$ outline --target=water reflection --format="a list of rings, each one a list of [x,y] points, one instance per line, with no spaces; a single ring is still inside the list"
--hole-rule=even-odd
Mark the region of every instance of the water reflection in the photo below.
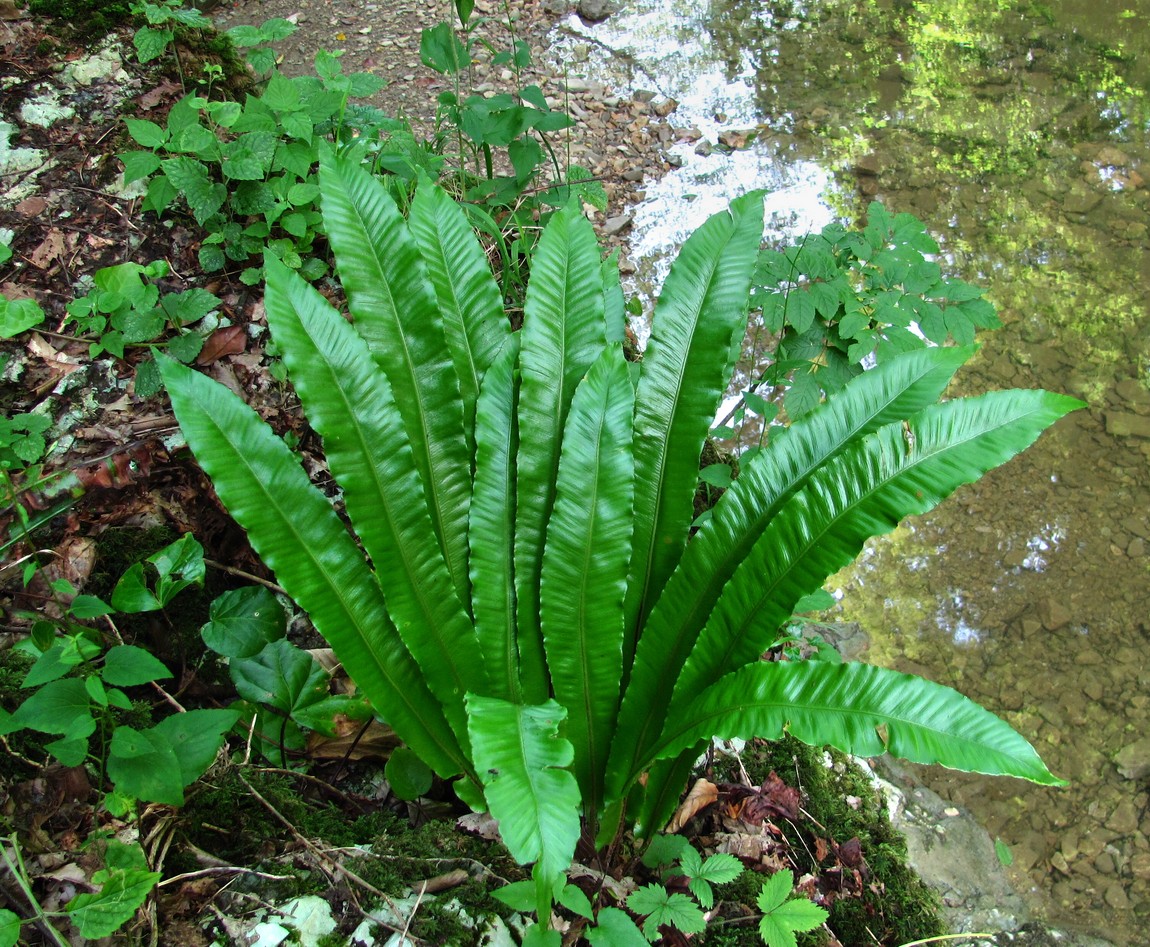
[[[873,636],[870,656],[954,685],[1000,713],[1034,741],[1054,770],[1073,781],[1067,790],[1042,789],[1008,780],[931,772],[933,787],[972,808],[1014,852],[1016,870],[1030,882],[1055,920],[1090,927],[1119,943],[1141,943],[1150,913],[1150,802],[1144,787],[1120,777],[1113,757],[1150,729],[1150,558],[1150,391],[1150,150],[1147,139],[1150,74],[1150,6],[1112,0],[1062,0],[1058,5],[992,0],[766,2],[641,0],[593,32],[596,40],[634,56],[624,80],[679,99],[676,126],[695,124],[713,145],[725,134],[754,131],[749,149],[728,156],[680,151],[684,167],[661,181],[634,212],[638,258],[673,247],[715,207],[745,189],[769,187],[781,212],[768,237],[781,243],[821,228],[830,215],[856,221],[872,196],[926,220],[953,275],[988,286],[1006,325],[986,338],[977,362],[962,374],[955,393],[1037,385],[1082,396],[1091,406],[1066,420],[1022,457],[957,495],[930,516],[871,545],[857,570],[836,578],[837,616],[859,620]],[[658,263],[639,286],[653,292],[663,275]]]

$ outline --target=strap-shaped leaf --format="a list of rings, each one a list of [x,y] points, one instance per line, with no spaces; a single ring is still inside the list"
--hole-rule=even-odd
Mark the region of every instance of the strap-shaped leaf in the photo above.
[[[515,460],[518,444],[516,417],[519,336],[509,336],[502,351],[484,375],[479,395],[476,422],[476,461],[469,531],[472,607],[483,659],[486,665],[492,696],[514,701],[519,699],[519,660],[515,623],[514,552],[515,506]]]
[[[521,437],[517,461],[516,566],[517,619],[524,700],[537,703],[545,699],[549,691],[539,623],[538,591],[545,528],[552,509],[563,428],[575,388],[605,346],[605,329],[603,282],[599,250],[591,224],[573,207],[556,213],[543,231],[534,259],[525,302],[520,354],[521,388],[518,408]]]
[[[626,332],[626,320],[625,301],[621,285],[619,266],[620,251],[617,248],[602,262],[604,304],[607,343],[623,343]]]
[[[468,695],[467,700],[473,758],[477,772],[482,774],[485,795],[491,815],[498,821],[501,837],[513,857],[522,864],[537,862],[539,876],[550,881],[560,879],[572,860],[580,833],[579,792],[574,776],[566,769],[574,759],[571,743],[557,734],[566,712],[553,700],[534,706],[517,705],[499,699]]]
[[[729,380],[738,343],[745,331],[750,284],[762,235],[763,204],[761,191],[734,200],[729,210],[714,215],[687,240],[671,268],[655,309],[651,335],[643,359],[636,404],[635,441],[636,468],[642,472],[636,489],[634,548],[626,607],[625,667],[630,667],[637,632],[682,553],[687,539],[701,448]]]
[[[381,183],[351,159],[331,156],[329,149],[321,158],[320,182],[325,226],[356,328],[391,384],[423,485],[431,520],[461,601],[469,602],[467,554],[467,513],[470,496],[470,456],[465,436],[460,391],[441,316],[434,299],[423,260],[396,205]]]
[[[431,524],[414,459],[388,379],[373,360],[365,342],[323,296],[269,253],[265,258],[267,285],[265,300],[268,322],[310,423],[322,437],[330,470],[342,489],[348,514],[373,563],[390,615],[433,692],[444,707],[461,743],[466,744],[464,693],[486,690],[486,675],[475,630],[458,597]]]
[[[230,512],[247,532],[253,547],[295,601],[307,611],[365,695],[411,748],[441,775],[473,772],[440,707],[388,616],[380,590],[363,557],[325,496],[312,485],[287,447],[244,401],[220,384],[160,355],[157,360],[184,436]]]
[[[458,378],[463,407],[465,429],[469,444],[473,441],[475,407],[483,376],[511,333],[498,286],[495,281],[487,258],[460,206],[439,187],[424,178],[419,184],[409,214],[409,226],[426,266],[443,321],[446,340]]]
[[[634,391],[620,346],[605,350],[576,390],[564,432],[554,507],[547,529],[540,590],[541,625],[555,698],[568,710],[567,734],[575,749],[574,771],[589,820],[597,819],[603,790],[603,779],[618,709],[622,675],[623,605],[630,548],[634,470],[632,446]]]
[[[719,677],[759,658],[799,598],[820,587],[825,579],[854,560],[868,538],[891,531],[903,517],[925,513],[960,486],[972,482],[1030,445],[1051,423],[1082,404],[1075,399],[1042,391],[1013,390],[960,399],[929,407],[910,419],[908,428],[898,423],[883,427],[817,471],[768,526],[727,584],[676,684],[669,717]]]
[[[693,537],[643,627],[620,717],[620,733],[614,744],[611,770],[617,780],[628,775],[638,748],[660,730],[672,695],[666,679],[682,668],[723,588],[790,495],[815,471],[860,437],[886,424],[906,418],[935,402],[973,348],[924,348],[884,362],[856,378],[821,407],[792,424],[789,429],[773,432],[768,447],[743,467],[741,473],[714,508],[711,520]],[[616,781],[611,786],[616,794],[622,789]]]
[[[672,757],[704,737],[778,739],[785,729],[804,742],[816,746],[830,745],[854,755],[871,756],[886,752],[919,763],[936,763],[964,771],[1020,777],[1042,785],[1065,785],[1063,781],[1052,775],[1029,743],[1003,721],[953,689],[914,676],[866,664],[806,661],[802,662],[756,662],[722,678],[688,704],[682,714],[673,718],[649,758]]]

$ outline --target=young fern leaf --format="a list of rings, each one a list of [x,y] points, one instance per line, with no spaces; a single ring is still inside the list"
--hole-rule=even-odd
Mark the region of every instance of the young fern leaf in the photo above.
[[[427,764],[443,776],[472,772],[471,764],[391,620],[373,574],[326,497],[312,485],[288,448],[256,413],[226,387],[161,355],[156,358],[182,431],[226,507],[247,532],[253,547],[295,601],[307,611],[355,680],[359,689]]]
[[[567,712],[553,700],[534,707],[473,695],[467,696],[472,751],[477,771],[482,774],[484,794],[492,815],[499,823],[501,837],[514,858],[522,864],[536,862],[537,881],[544,887],[555,888],[570,864],[580,833],[578,785],[568,769],[575,755],[571,743],[557,734]]]

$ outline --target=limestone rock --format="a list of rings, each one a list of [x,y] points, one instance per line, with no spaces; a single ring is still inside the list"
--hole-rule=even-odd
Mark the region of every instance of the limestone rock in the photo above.
[[[583,20],[593,23],[601,22],[617,12],[618,8],[614,0],[580,0],[576,8],[579,15]]]
[[[1150,775],[1150,737],[1143,738],[1123,748],[1115,757],[1115,761],[1122,776],[1133,780],[1142,779]]]

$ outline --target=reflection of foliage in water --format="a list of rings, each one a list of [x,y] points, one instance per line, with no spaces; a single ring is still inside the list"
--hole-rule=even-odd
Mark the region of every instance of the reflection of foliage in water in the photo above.
[[[1050,142],[1071,135],[1119,135],[1145,118],[1145,95],[1135,82],[1124,77],[1132,58],[1118,46],[1094,43],[1075,31],[1055,31],[1043,6],[1003,0],[937,0],[928,4],[898,3],[888,8],[842,0],[810,4],[712,0],[708,24],[717,52],[734,73],[747,54],[755,66],[758,104],[771,125],[788,128],[796,113],[812,116],[808,127],[833,166],[848,167],[857,156],[858,139],[873,129],[891,125],[918,152],[918,160],[941,172],[965,178],[992,173],[1019,174],[1032,169]],[[1080,103],[1069,115],[1063,114],[1067,100]]]

